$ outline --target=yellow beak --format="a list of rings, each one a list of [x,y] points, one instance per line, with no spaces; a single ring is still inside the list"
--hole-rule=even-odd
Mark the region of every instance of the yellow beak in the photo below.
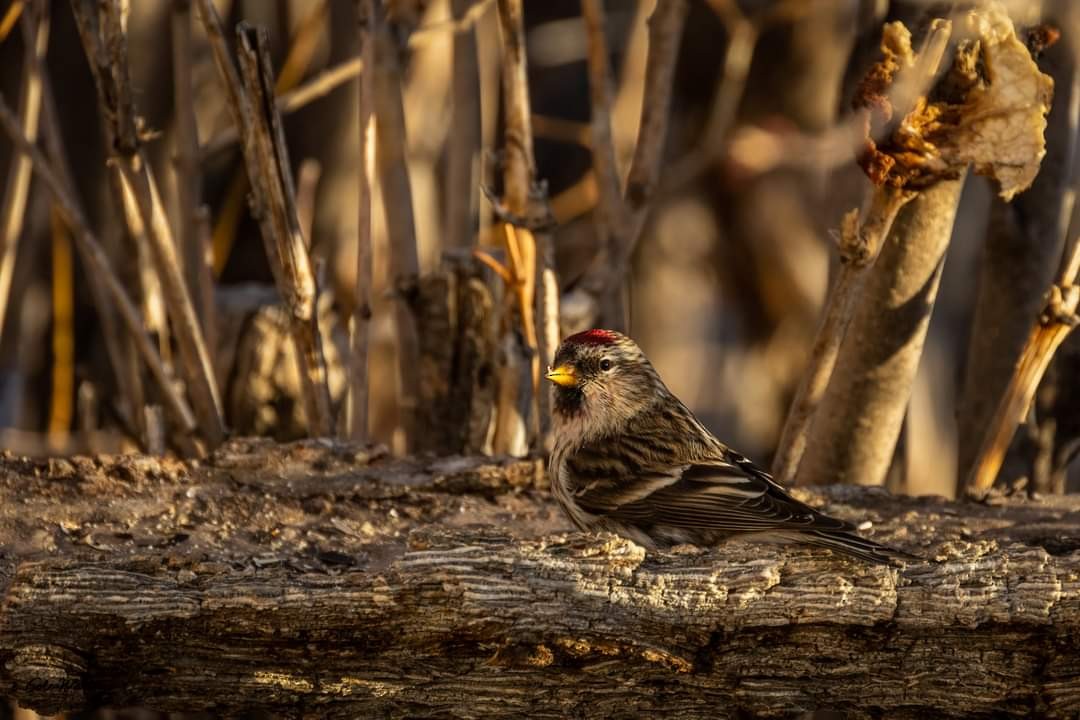
[[[573,367],[565,364],[552,369],[550,367],[545,376],[549,381],[563,387],[570,387],[576,385],[577,381]]]

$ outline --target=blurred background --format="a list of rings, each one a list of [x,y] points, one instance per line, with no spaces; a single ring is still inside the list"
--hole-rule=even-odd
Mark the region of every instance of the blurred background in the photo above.
[[[931,13],[954,12],[958,3],[876,0],[692,0],[678,48],[666,142],[643,233],[633,254],[627,293],[628,327],[669,385],[723,440],[767,467],[808,356],[836,260],[835,235],[844,212],[863,206],[871,187],[856,162],[857,144],[827,139],[849,116],[857,82],[876,59],[884,21],[904,18],[916,37]],[[140,137],[176,238],[197,237],[214,291],[204,326],[227,424],[236,433],[291,439],[308,435],[295,358],[258,223],[250,215],[245,165],[226,94],[198,13],[184,1],[131,1],[126,19],[130,78]],[[403,107],[410,230],[390,232],[383,172],[373,184],[369,438],[402,453],[411,447],[399,410],[417,397],[399,368],[395,309],[404,302],[393,244],[413,237],[420,278],[439,271],[444,251],[473,247],[501,252],[500,217],[482,188],[501,196],[506,128],[503,42],[495,0],[389,0],[378,9]],[[14,230],[7,226],[0,276],[5,311],[0,336],[0,447],[18,454],[43,455],[184,448],[154,436],[126,400],[135,390],[111,357],[90,274],[39,177],[32,178]],[[360,140],[355,62],[358,53],[357,4],[350,0],[214,0],[229,39],[241,19],[266,29],[278,97],[316,86],[282,114],[299,221],[313,259],[331,400],[338,409],[347,390],[348,318],[355,304]],[[987,284],[986,249],[1002,234],[1037,252],[1028,324],[1058,263],[1065,232],[1031,232],[1037,200],[1004,205],[988,181],[973,175],[966,179],[937,301],[889,481],[894,491],[954,495],[961,459],[959,422],[977,301],[998,289]],[[593,159],[587,34],[580,3],[572,0],[525,1],[524,28],[536,179],[545,186],[551,214],[546,226],[561,296],[568,299],[602,246],[596,214],[601,194]],[[71,3],[54,1],[33,11],[49,27],[44,63],[70,171],[88,219],[170,372],[178,362],[159,282],[127,227],[110,184],[106,123]],[[1038,417],[1016,435],[1004,472],[1009,482],[1043,473],[1042,489],[1063,488],[1080,420],[1077,384],[1080,351],[1075,334],[1060,352],[1039,397]],[[661,0],[604,2],[614,168],[621,179],[630,171],[645,93],[648,20]],[[1062,34],[1038,59],[1067,102],[1075,71],[1070,2],[1029,1],[1009,6],[1020,35],[1047,22]],[[13,109],[25,95],[27,21],[33,3],[0,0],[0,92]],[[1065,106],[1047,156],[1065,170],[1051,192],[1071,192],[1076,122]],[[197,132],[195,216],[186,213],[177,167],[187,141],[182,126],[192,114]],[[980,378],[966,392],[998,397],[1008,376]],[[144,369],[134,374],[149,405],[161,404]],[[0,168],[14,168],[12,143],[0,139]],[[713,123],[719,96],[731,107],[731,123]],[[175,47],[186,22],[189,38],[183,55]],[[1018,351],[1006,342],[1000,346],[1006,361]]]

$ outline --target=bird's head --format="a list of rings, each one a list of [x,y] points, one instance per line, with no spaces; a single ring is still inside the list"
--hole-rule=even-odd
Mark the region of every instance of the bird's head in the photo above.
[[[553,412],[556,422],[587,418],[588,429],[602,432],[615,430],[636,414],[655,402],[665,388],[652,366],[634,341],[618,332],[600,329],[594,329],[572,335],[563,340],[556,353],[553,365],[545,376],[553,385]]]

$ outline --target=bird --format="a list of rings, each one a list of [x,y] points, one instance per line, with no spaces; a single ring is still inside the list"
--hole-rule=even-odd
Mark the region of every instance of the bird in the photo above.
[[[850,523],[829,516],[792,497],[771,475],[717,439],[667,387],[635,341],[614,330],[591,329],[563,339],[545,376],[552,384],[552,449],[548,468],[553,495],[574,525],[581,531],[607,531],[629,539],[650,551],[681,545],[713,546],[735,536],[775,542],[792,542],[827,548],[874,564],[892,564],[917,557],[861,537]]]

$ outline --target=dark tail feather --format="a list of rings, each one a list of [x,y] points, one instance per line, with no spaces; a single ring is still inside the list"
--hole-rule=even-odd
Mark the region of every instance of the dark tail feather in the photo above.
[[[912,562],[925,560],[918,556],[880,544],[864,538],[852,532],[839,530],[831,531],[816,530],[802,533],[800,539],[806,544],[826,548],[875,564],[893,565],[900,561]]]

